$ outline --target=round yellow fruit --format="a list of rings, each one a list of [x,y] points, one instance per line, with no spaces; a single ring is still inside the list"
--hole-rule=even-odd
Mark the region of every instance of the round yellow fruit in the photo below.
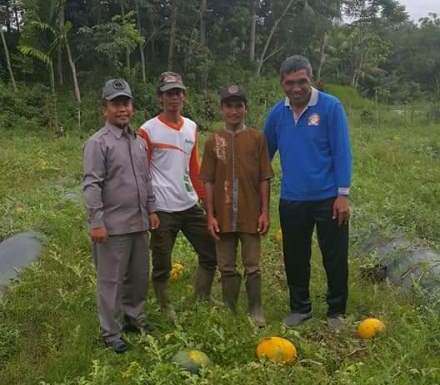
[[[358,335],[363,339],[367,339],[371,338],[384,331],[385,329],[385,324],[381,321],[379,319],[373,318],[367,318],[360,323],[357,330]]]
[[[273,362],[280,363],[288,363],[294,361],[297,357],[297,351],[295,347],[289,340],[279,337],[269,337],[262,340],[257,347],[256,352],[258,359],[264,359],[262,358],[268,359]]]
[[[277,233],[276,231],[275,239],[278,243],[282,243],[283,239],[282,230],[280,229],[278,229]]]
[[[178,280],[181,276],[184,270],[184,266],[182,264],[178,263],[173,263],[171,272],[170,273],[170,277],[172,281],[174,281]]]
[[[194,374],[198,374],[201,368],[206,367],[210,365],[210,361],[207,355],[203,352],[196,350],[190,350],[188,351],[180,351],[176,353],[172,360],[175,363],[184,369]]]

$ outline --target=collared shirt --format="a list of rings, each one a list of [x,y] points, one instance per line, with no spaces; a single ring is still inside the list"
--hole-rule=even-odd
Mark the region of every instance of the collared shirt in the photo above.
[[[302,115],[307,111],[309,107],[311,107],[316,106],[319,96],[319,91],[313,87],[312,87],[311,91],[311,95],[308,103],[305,107],[300,114],[297,115],[291,105],[288,97],[285,98],[284,105],[292,111],[295,122],[297,124]]]
[[[352,162],[348,123],[344,109],[340,101],[335,97],[312,88],[312,94],[308,104],[301,114],[294,116],[293,110],[288,99],[283,99],[274,106],[267,118],[264,131],[267,139],[270,158],[279,150],[282,172],[281,199],[296,201],[315,201],[348,194],[351,182],[351,166]]]
[[[83,193],[88,214],[90,227],[95,228],[105,226],[110,235],[124,234],[148,230],[149,225],[148,220],[148,214],[155,211],[155,199],[153,194],[149,172],[147,150],[144,141],[136,136],[129,128],[123,130],[107,122],[104,127],[97,132],[85,143],[83,164],[84,168],[83,187]]]
[[[257,233],[258,218],[261,212],[260,191],[260,182],[269,179],[273,176],[268,153],[266,141],[263,134],[256,129],[246,128],[235,132],[224,129],[217,131],[206,140],[200,176],[204,182],[214,183],[214,210],[221,232],[238,232]]]

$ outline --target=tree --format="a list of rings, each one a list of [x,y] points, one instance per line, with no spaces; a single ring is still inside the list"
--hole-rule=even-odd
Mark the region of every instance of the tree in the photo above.
[[[251,25],[250,29],[249,48],[249,59],[252,63],[253,62],[255,61],[255,57],[256,35],[257,13],[257,9],[258,1],[256,0],[250,0],[250,5]]]
[[[280,23],[292,6],[295,0],[290,0],[287,4],[279,17],[275,21],[266,40],[264,47],[258,60],[257,68],[256,72],[256,76],[259,77],[261,73],[261,70],[265,61],[267,61],[271,56],[275,54],[278,50],[273,51],[271,54],[267,55],[267,51],[269,47],[274,34],[276,31]]]
[[[14,75],[12,68],[9,51],[5,37],[3,27],[4,26],[0,25],[0,33],[3,46],[5,54],[5,57],[9,74],[14,91],[15,92],[17,92],[17,87]]]
[[[141,69],[142,79],[145,84],[146,82],[146,68],[145,51],[144,53],[145,45],[145,40],[141,41],[139,41],[139,49],[141,65]],[[136,10],[137,27],[140,35],[143,37],[142,25],[141,20],[141,9],[140,2],[139,0],[135,0]]]
[[[171,0],[170,5],[171,9],[170,24],[169,43],[168,60],[168,70],[172,71],[174,64],[174,59],[176,39],[177,17],[177,0]]]
[[[52,116],[54,120],[53,123],[56,132],[63,134],[58,122],[57,97],[55,86],[55,77],[52,56],[54,46],[50,48],[48,52],[44,52],[34,47],[22,45],[18,47],[20,51],[23,55],[31,57],[39,61],[47,66],[49,73],[51,93],[52,95],[52,102],[53,112]]]

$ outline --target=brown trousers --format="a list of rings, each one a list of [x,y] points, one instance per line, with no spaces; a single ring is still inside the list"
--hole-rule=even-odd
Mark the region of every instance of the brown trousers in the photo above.
[[[224,276],[232,276],[237,274],[236,263],[236,257],[238,244],[240,241],[241,247],[241,252],[242,260],[246,276],[261,274],[260,266],[261,244],[259,234],[255,234],[239,232],[232,232],[228,233],[220,233],[220,240],[216,242],[217,257],[219,269],[223,277]]]

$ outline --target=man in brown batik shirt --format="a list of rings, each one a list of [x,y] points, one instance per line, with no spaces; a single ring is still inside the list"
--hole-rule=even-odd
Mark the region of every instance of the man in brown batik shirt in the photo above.
[[[245,269],[246,285],[250,315],[257,326],[265,326],[265,321],[261,303],[260,236],[267,233],[269,226],[269,197],[270,179],[273,175],[269,159],[266,141],[264,135],[256,129],[245,127],[245,119],[247,108],[247,101],[245,93],[239,86],[233,85],[220,90],[221,111],[225,125],[223,129],[216,131],[206,142],[200,177],[204,181],[206,190],[206,205],[208,217],[208,230],[216,240],[218,265],[221,273],[223,300],[231,310],[235,311],[241,284],[241,276],[236,269],[236,253],[239,240],[241,245],[243,264]]]

